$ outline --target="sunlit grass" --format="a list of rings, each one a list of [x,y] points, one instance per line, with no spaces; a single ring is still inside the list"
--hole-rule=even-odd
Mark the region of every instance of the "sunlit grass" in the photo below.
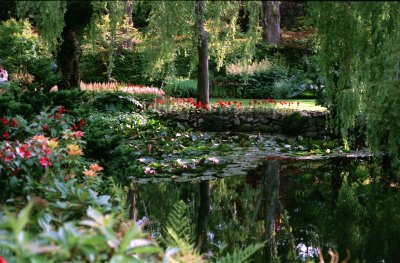
[[[276,108],[281,109],[285,109],[287,108],[299,110],[320,111],[326,111],[325,107],[318,106],[316,105],[316,101],[313,99],[287,99],[285,100],[275,100],[277,101]],[[227,102],[229,101],[234,102],[232,101],[237,101],[238,103],[242,102],[242,107],[248,106],[248,103],[251,102],[253,106],[254,100],[252,99],[237,99],[231,98],[233,99],[221,98],[211,98],[210,101],[211,104],[217,104],[217,101]],[[287,104],[283,105],[279,102],[287,102],[285,103]],[[262,99],[256,101],[262,102]],[[298,101],[299,105],[297,106]],[[289,107],[289,103],[290,101],[290,105]]]

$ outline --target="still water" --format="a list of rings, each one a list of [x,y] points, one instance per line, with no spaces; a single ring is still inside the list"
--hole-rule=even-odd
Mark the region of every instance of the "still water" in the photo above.
[[[191,227],[192,242],[198,244],[202,252],[209,255],[223,255],[251,244],[266,242],[265,248],[258,251],[252,258],[253,262],[320,262],[322,258],[326,262],[400,262],[400,195],[396,174],[381,168],[377,169],[368,159],[333,158],[329,160],[312,160],[296,162],[273,160],[265,161],[244,176],[234,176],[213,180],[186,182],[156,182],[136,185],[135,198],[136,218],[150,221],[144,228],[156,237],[161,235],[173,205],[182,200],[187,204],[186,215]]]

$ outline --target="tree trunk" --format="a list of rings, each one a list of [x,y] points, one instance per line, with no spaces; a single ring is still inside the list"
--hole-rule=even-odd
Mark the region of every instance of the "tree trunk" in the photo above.
[[[75,32],[71,29],[65,27],[62,33],[63,41],[59,50],[57,54],[57,62],[59,70],[61,77],[60,83],[58,85],[59,89],[68,89],[74,87],[79,87],[80,78],[79,69],[79,53],[75,37]]]
[[[132,13],[132,1],[128,0],[126,0],[125,6],[125,10],[127,18],[127,23],[129,27],[133,28]],[[131,38],[129,38],[129,39],[125,41],[125,47],[128,48],[132,48],[133,44],[133,42]],[[128,28],[124,28],[124,33],[128,33]]]
[[[205,0],[196,0],[195,5],[196,19],[197,43],[199,64],[198,65],[198,84],[197,91],[198,89],[198,94],[197,103],[201,102],[204,106],[209,104],[209,86],[208,63],[208,44],[207,37],[205,29]]]
[[[207,224],[209,216],[210,208],[210,188],[209,181],[201,181],[200,184],[200,203],[198,213],[197,227],[196,234],[196,247],[200,252],[202,248],[203,246],[204,248],[204,244],[207,238]]]
[[[79,87],[80,80],[79,67],[79,57],[80,53],[78,39],[82,34],[85,27],[89,24],[93,14],[93,7],[91,1],[67,1],[67,9],[64,17],[65,25],[61,36],[63,41],[57,54],[57,62],[60,74],[61,74],[61,80],[58,86],[61,89],[66,89],[75,87]]]
[[[279,199],[280,171],[280,164],[278,160],[272,160],[267,162],[267,166],[265,172],[264,189],[265,203],[266,206],[265,219],[266,239],[267,241],[265,249],[266,255],[266,262],[270,262],[272,263],[277,261],[277,244],[275,238],[275,221],[277,214],[278,205]]]
[[[280,35],[281,31],[280,26],[280,1],[262,1],[261,14],[262,20],[263,34],[263,38],[266,42],[274,44],[279,45],[280,41]]]

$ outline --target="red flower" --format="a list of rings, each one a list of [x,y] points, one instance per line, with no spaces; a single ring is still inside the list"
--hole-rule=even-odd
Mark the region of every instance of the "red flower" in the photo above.
[[[62,114],[66,111],[64,107],[65,106],[60,106],[57,111],[60,115]]]
[[[255,99],[253,100],[255,104],[257,104],[257,100]]]
[[[44,131],[48,130],[48,126],[46,124],[42,126],[43,131]]]
[[[2,117],[1,121],[5,127],[6,126],[8,125],[8,121],[6,117]]]
[[[84,118],[82,118],[79,123],[80,128],[82,128],[84,126],[85,122]]]
[[[12,127],[16,127],[17,126],[17,122],[13,119],[9,122],[9,125]]]
[[[71,126],[71,130],[76,131],[79,129],[77,125],[75,125],[75,124]]]
[[[55,119],[59,120],[61,116],[62,115],[58,112],[57,112],[54,117]]]
[[[249,100],[248,105],[251,106],[251,102]]]
[[[0,263],[8,263],[1,255],[0,257]]]
[[[47,167],[48,165],[48,161],[46,157],[41,157],[39,163],[40,161],[40,163],[43,167]]]
[[[8,140],[10,135],[8,132],[4,132],[3,134],[3,138],[6,140]]]
[[[25,158],[30,158],[31,154],[31,150],[30,152],[29,150],[25,152],[24,155]],[[1,262],[0,261],[0,263],[1,263]]]

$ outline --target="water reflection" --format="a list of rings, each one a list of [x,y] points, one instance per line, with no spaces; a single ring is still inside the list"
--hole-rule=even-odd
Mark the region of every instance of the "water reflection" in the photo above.
[[[202,252],[217,255],[223,250],[224,254],[247,245],[266,241],[265,249],[254,256],[253,262],[321,262],[322,257],[325,262],[400,262],[400,197],[396,174],[376,170],[369,160],[351,160],[343,158],[337,158],[333,160],[298,162],[290,162],[268,161],[250,172],[244,177],[239,176],[197,183],[186,183],[168,182],[138,185],[135,202],[138,218],[147,217],[152,223],[144,227],[156,236],[162,234],[163,227],[172,206],[181,199],[188,204],[187,214],[192,226],[193,241]]]

